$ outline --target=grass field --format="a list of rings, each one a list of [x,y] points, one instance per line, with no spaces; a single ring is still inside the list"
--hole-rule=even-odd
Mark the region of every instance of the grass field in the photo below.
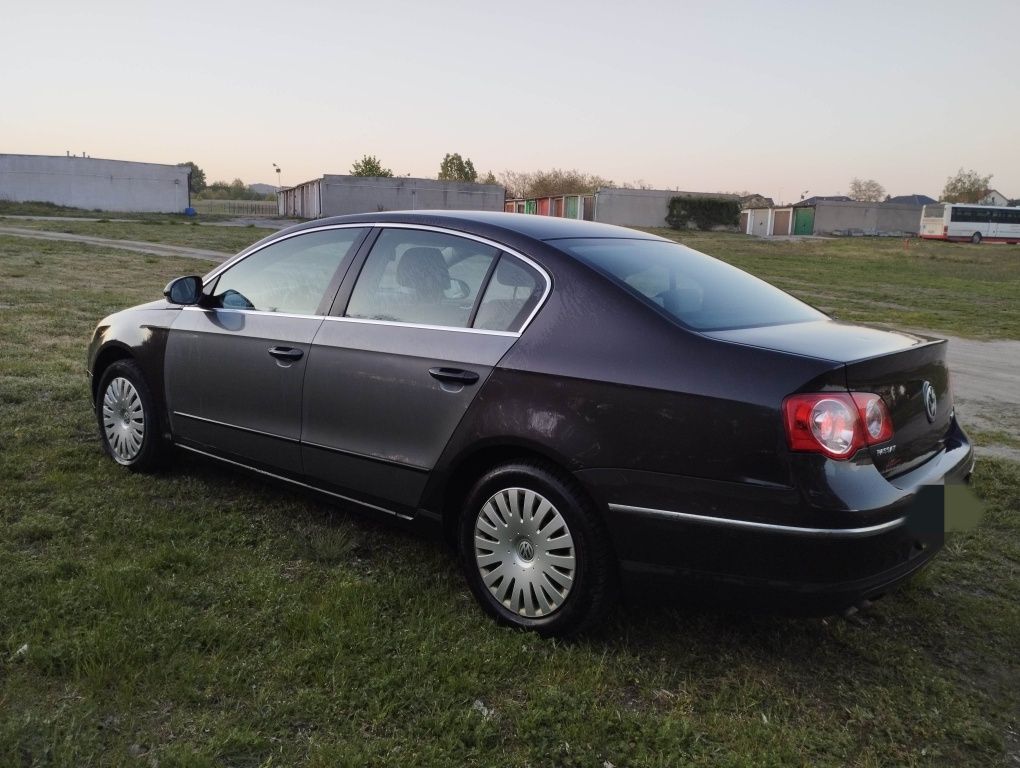
[[[978,529],[954,536],[930,569],[855,621],[781,618],[704,612],[670,606],[625,608],[596,635],[566,644],[498,628],[481,615],[444,547],[249,476],[183,456],[167,473],[148,478],[124,472],[101,455],[83,373],[85,344],[97,320],[111,310],[156,297],[170,277],[193,272],[199,263],[71,244],[0,237],[0,662],[0,766],[87,765],[231,766],[348,765],[780,766],[995,765],[1020,754],[1020,519],[1020,464],[982,461],[974,488],[988,506]],[[864,311],[868,269],[842,248],[862,248],[856,241],[786,254],[767,245],[714,236],[699,246],[767,276],[766,267],[813,294],[811,263],[841,270],[824,291],[855,278],[845,311]],[[947,247],[914,264],[956,264],[940,280],[987,304],[1016,273],[982,261],[976,267],[952,259],[975,249]],[[1018,337],[1010,322],[976,318],[982,334]],[[925,328],[929,299],[906,296],[888,304],[908,302]],[[897,244],[888,244],[874,266],[889,267]],[[893,270],[902,286],[910,270]]]
[[[1020,339],[1020,246],[955,244],[914,239],[852,237],[818,240],[776,241],[725,233],[681,233],[666,229],[649,230],[734,264],[843,319],[929,330],[978,339],[997,338]]]

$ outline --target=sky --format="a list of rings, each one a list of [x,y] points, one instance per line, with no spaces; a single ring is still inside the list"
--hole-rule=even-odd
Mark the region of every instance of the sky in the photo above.
[[[0,153],[75,155],[165,163],[195,161],[212,180],[295,184],[329,173],[346,173],[363,154],[374,154],[397,175],[435,177],[445,152],[469,157],[481,174],[570,167],[622,183],[691,191],[756,192],[787,202],[811,195],[847,193],[851,178],[876,179],[891,194],[938,194],[960,167],[994,175],[990,184],[1008,197],[1020,197],[1020,0],[763,1],[493,2],[442,0],[348,2],[179,0],[160,2],[104,0],[29,3],[0,0],[4,30],[0,76]]]

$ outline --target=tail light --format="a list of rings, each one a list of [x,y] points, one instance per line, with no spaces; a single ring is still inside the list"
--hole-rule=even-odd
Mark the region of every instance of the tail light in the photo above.
[[[948,225],[944,225],[943,228],[943,236],[948,236]]]
[[[782,404],[789,448],[794,451],[821,453],[835,459],[848,459],[864,446],[883,443],[893,436],[893,425],[887,408],[879,395],[869,393],[813,393],[789,396]]]

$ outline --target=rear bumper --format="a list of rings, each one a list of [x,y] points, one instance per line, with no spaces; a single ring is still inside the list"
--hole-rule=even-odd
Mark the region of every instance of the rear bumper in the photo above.
[[[818,613],[833,612],[883,593],[927,564],[943,545],[945,528],[939,494],[930,492],[934,486],[967,482],[973,467],[973,449],[958,428],[953,439],[940,454],[907,475],[889,482],[870,464],[852,465],[845,461],[829,467],[825,495],[783,487],[719,482],[626,470],[585,470],[577,475],[604,503],[625,586],[638,593],[676,588],[681,596],[765,604],[771,609]]]

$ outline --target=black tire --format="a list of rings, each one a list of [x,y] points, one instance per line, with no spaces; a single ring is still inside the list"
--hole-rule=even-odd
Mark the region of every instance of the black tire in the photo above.
[[[973,244],[980,244],[982,239],[981,233],[974,232],[969,241]]]
[[[150,472],[158,469],[165,464],[169,451],[167,441],[162,433],[160,414],[143,375],[135,361],[125,359],[114,362],[106,368],[101,377],[94,406],[101,442],[108,456],[131,471]]]
[[[584,632],[604,620],[617,601],[617,570],[606,527],[590,499],[574,479],[552,467],[535,461],[518,461],[495,467],[479,479],[469,493],[460,517],[458,539],[460,558],[469,588],[485,611],[501,623],[535,631],[544,636],[563,636]],[[496,533],[502,542],[484,531],[494,512],[505,525]],[[521,509],[528,509],[523,499],[531,499],[530,522],[526,510],[517,518],[505,514],[515,506],[511,499],[521,500]],[[515,525],[534,529],[513,542]],[[573,571],[553,562],[566,562],[572,555]],[[483,565],[483,561],[497,557],[501,562]],[[482,536],[483,546],[476,546],[476,532]],[[515,608],[510,607],[517,595],[520,599]],[[573,546],[563,547],[561,541],[569,541]],[[530,557],[520,555],[530,547]],[[551,511],[540,502],[548,501]],[[491,588],[484,579],[490,578]]]

